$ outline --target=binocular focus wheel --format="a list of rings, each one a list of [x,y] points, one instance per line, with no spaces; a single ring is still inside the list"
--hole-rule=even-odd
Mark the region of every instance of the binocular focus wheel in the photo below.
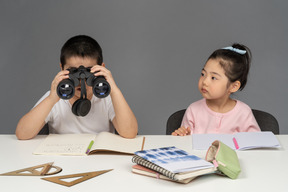
[[[73,114],[75,114],[77,116],[86,116],[89,112],[91,108],[91,104],[90,100],[86,99],[79,99],[77,100],[76,100],[72,106],[72,110]]]

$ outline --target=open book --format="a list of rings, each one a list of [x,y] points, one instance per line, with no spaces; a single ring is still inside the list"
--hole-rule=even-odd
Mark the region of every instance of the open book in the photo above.
[[[161,174],[170,179],[178,182],[186,179],[191,178],[191,180],[197,176],[215,172],[216,169],[213,164],[209,162],[194,155],[191,155],[184,151],[175,147],[165,147],[161,148],[139,151],[135,152],[135,154],[132,159],[132,162],[150,169],[155,171]]]
[[[127,139],[117,135],[107,132],[102,132],[96,135],[90,134],[52,134],[48,135],[45,139],[36,149],[32,154],[43,155],[87,155],[94,154],[100,152],[108,152],[128,154],[133,155],[137,151],[143,149],[145,140],[145,137],[139,136],[133,139]]]
[[[258,148],[277,148],[281,147],[275,135],[271,132],[238,132],[240,133],[230,134],[193,134],[192,137],[193,149],[200,150],[207,150],[215,140],[217,140],[221,141],[228,146],[235,150],[244,150]]]

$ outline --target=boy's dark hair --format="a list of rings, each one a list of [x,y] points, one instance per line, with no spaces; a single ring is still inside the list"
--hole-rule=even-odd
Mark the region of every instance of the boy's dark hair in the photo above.
[[[219,49],[213,52],[208,59],[218,59],[220,60],[220,64],[225,71],[225,74],[228,78],[230,82],[240,81],[241,85],[239,89],[241,90],[239,91],[243,90],[247,82],[251,61],[252,56],[249,48],[245,46],[240,44],[234,43],[231,48],[236,48],[236,50],[242,51],[242,50],[247,52],[243,54],[230,49]]]
[[[87,57],[91,58],[96,59],[98,65],[101,65],[103,62],[102,50],[100,46],[96,40],[88,36],[84,35],[79,35],[73,37],[66,41],[61,50],[60,60],[62,69],[64,69],[64,67],[66,63],[66,59],[67,59],[74,56],[83,57]]]

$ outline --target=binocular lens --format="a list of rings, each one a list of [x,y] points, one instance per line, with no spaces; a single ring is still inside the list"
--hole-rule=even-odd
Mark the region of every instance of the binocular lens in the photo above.
[[[100,95],[105,95],[106,94],[108,89],[107,85],[102,84],[104,83],[99,83],[99,84],[95,86],[95,90],[97,94],[98,93]]]
[[[69,80],[62,80],[64,81],[60,82],[57,88],[57,92],[58,96],[62,99],[69,99],[73,97],[74,95],[74,87],[73,83]]]
[[[110,93],[110,86],[107,81],[103,78],[100,77],[99,79],[97,78],[94,83],[93,90],[94,95],[99,98],[103,98],[109,95]]]

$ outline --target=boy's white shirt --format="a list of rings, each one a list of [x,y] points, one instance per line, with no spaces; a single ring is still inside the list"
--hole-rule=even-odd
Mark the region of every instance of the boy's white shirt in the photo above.
[[[72,106],[69,101],[70,100],[65,100],[61,99],[55,104],[47,117],[44,122],[49,124],[49,133],[61,134],[74,133],[99,133],[105,131],[110,132],[114,132],[114,127],[113,129],[112,121],[115,116],[115,114],[112,102],[110,95],[105,98],[99,99],[93,95],[91,102],[91,110],[86,116],[82,117],[74,115],[71,110]],[[50,94],[49,90],[36,104],[34,107],[38,105],[42,101]]]

